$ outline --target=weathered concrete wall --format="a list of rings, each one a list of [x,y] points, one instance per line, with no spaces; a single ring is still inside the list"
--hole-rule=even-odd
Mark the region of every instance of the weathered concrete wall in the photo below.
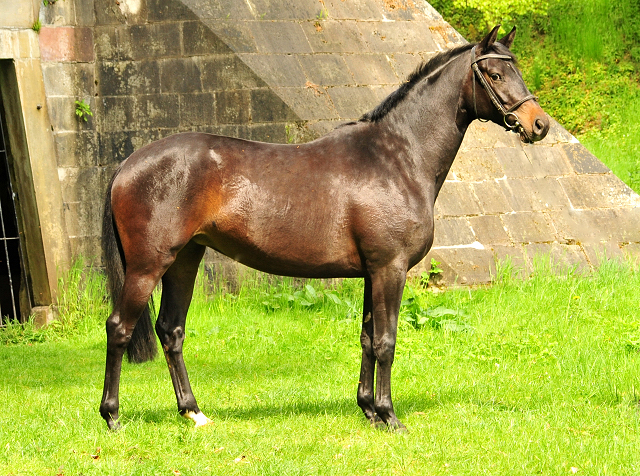
[[[151,141],[179,131],[196,130],[274,142],[303,141],[321,134],[342,122],[357,119],[395,89],[419,63],[439,51],[465,41],[425,2],[418,0],[243,0],[65,0],[48,7],[24,0],[17,2],[40,10],[39,49],[63,202],[65,220],[73,253],[98,258],[102,197],[113,168],[134,150]],[[547,252],[562,262],[584,267],[597,264],[600,249],[612,256],[640,255],[640,199],[556,123],[543,143],[524,147],[515,136],[494,125],[476,123],[471,127],[436,205],[436,241],[424,267],[432,256],[443,263],[445,282],[486,283],[495,271],[495,259],[509,256],[524,268],[530,267],[533,254]],[[75,100],[86,99],[95,115],[86,122],[75,117]],[[11,39],[11,47],[19,47],[20,41]]]

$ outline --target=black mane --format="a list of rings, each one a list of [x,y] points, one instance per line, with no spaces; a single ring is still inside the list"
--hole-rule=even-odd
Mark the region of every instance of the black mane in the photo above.
[[[371,111],[363,115],[359,120],[361,122],[377,122],[387,115],[393,109],[404,99],[412,88],[424,78],[448,62],[453,57],[472,48],[475,44],[466,44],[440,53],[418,66],[414,72],[410,74],[405,82],[385,99],[375,108]]]

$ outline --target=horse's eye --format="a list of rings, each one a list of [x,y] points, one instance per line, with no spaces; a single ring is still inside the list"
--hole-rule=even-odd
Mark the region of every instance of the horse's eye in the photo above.
[[[490,76],[493,81],[497,81],[501,80],[501,76],[500,75],[496,73],[491,73]]]

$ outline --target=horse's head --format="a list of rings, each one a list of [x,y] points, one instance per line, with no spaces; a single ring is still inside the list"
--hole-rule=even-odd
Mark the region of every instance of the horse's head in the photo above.
[[[532,95],[524,83],[522,76],[515,64],[515,58],[509,50],[515,36],[515,28],[503,38],[496,42],[499,26],[496,26],[486,37],[471,50],[471,60],[470,87],[465,88],[470,99],[470,108],[475,117],[481,120],[490,120],[508,129],[519,133],[523,142],[534,142],[543,139],[549,130],[550,123],[547,115],[538,104],[536,96]]]

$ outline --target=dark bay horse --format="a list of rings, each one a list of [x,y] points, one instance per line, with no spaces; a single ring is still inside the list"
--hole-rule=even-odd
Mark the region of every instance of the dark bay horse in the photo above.
[[[509,50],[516,29],[497,42],[498,26],[477,45],[465,45],[439,54],[418,68],[400,88],[357,122],[349,123],[310,143],[295,145],[268,144],[200,133],[180,133],[147,145],[122,162],[108,188],[104,217],[103,244],[114,309],[107,321],[107,356],[104,389],[100,410],[110,429],[118,428],[120,367],[126,349],[131,361],[146,361],[155,355],[155,339],[147,305],[153,290],[162,281],[162,299],[155,328],[167,361],[180,413],[200,426],[210,421],[199,409],[189,383],[182,352],[186,316],[198,267],[207,246],[255,269],[274,274],[309,278],[364,277],[364,302],[361,338],[362,361],[356,402],[373,425],[403,430],[392,405],[390,378],[395,349],[399,309],[407,272],[425,256],[433,243],[435,201],[470,123],[475,119],[490,120],[520,134],[523,142],[540,141],[549,130],[549,120],[525,85]]]

